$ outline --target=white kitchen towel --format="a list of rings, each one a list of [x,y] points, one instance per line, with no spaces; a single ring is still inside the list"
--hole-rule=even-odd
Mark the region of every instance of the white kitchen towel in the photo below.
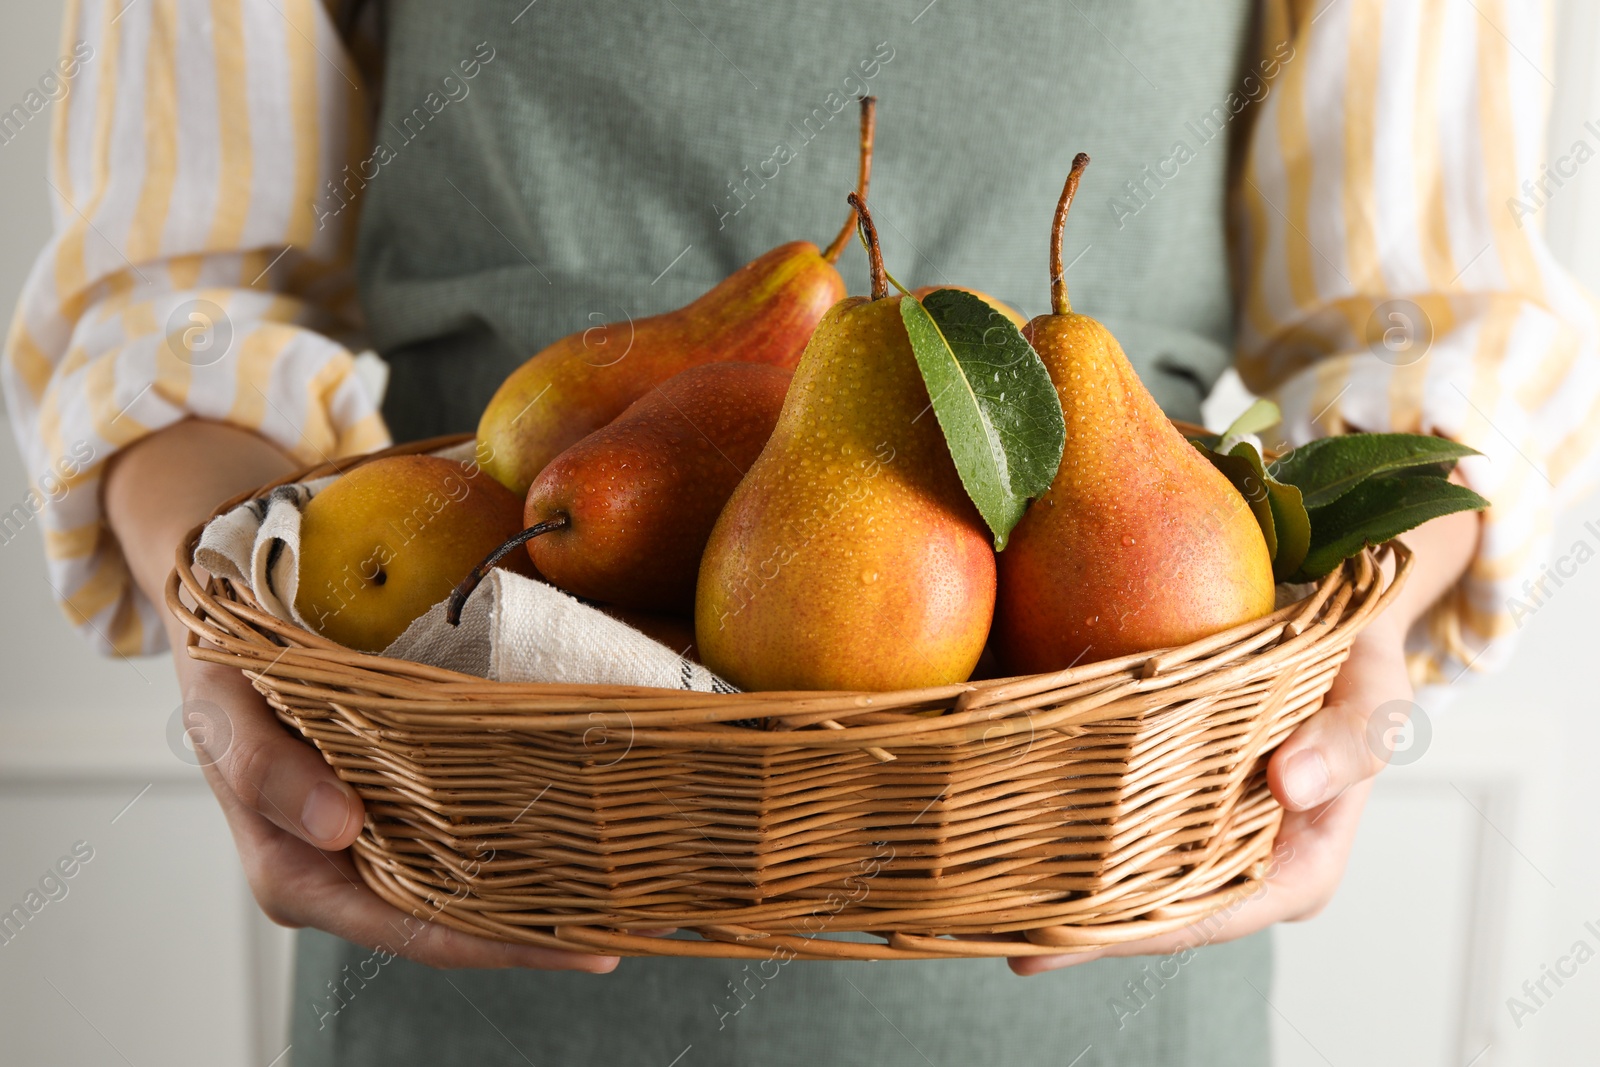
[[[452,627],[445,619],[446,603],[437,604],[411,626],[385,650],[385,655],[452,669],[501,681],[560,683],[587,685],[631,685],[726,693],[738,691],[702,666],[622,622],[587,605],[551,585],[501,568],[494,568],[465,603],[459,626]]]
[[[294,607],[297,585],[301,510],[315,493],[334,481],[336,475],[307,482],[277,487],[265,496],[250,500],[206,524],[195,552],[194,563],[212,573],[251,589],[264,609],[273,616],[309,628]]]
[[[639,686],[730,693],[738,690],[705,668],[637,630],[545,583],[496,567],[465,604],[459,627],[448,624],[443,601],[417,620],[384,651],[386,655],[500,681]],[[298,579],[300,521],[305,503],[336,479],[337,475],[277,488],[214,518],[204,529],[195,552],[195,565],[250,589],[269,615],[311,629],[293,608]],[[470,442],[435,454],[469,462],[475,453]]]

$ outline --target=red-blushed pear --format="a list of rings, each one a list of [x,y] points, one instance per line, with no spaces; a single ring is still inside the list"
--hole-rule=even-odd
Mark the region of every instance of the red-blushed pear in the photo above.
[[[598,610],[628,625],[692,662],[699,663],[695,641],[692,617],[643,611],[610,604],[599,604]]]
[[[1092,318],[1072,312],[1062,271],[1061,238],[1067,212],[1088,157],[1077,155],[1054,216],[1051,247],[1052,313],[1033,318],[1027,332],[1058,390],[1067,434],[1060,468],[1049,490],[1031,505],[1000,555],[994,646],[1006,668],[1014,673],[1038,673],[1189,642],[1273,611],[1274,585],[1268,547],[1247,502],[1211,463],[1177,431],[1146,390],[1112,334]]]
[[[725,507],[702,557],[696,603],[696,637],[703,664],[746,690],[858,689],[885,690],[942,685],[966,680],[983,650],[993,611],[995,564],[988,531],[963,487],[928,396],[896,299],[888,297],[881,255],[866,207],[852,194],[868,243],[873,282],[871,299],[847,298],[826,313],[801,360],[772,437]]]
[[[651,612],[692,614],[699,561],[719,513],[772,434],[792,376],[787,370],[761,364],[723,363],[693,368],[675,376],[630,406],[619,418],[557,456],[535,480],[526,499],[523,521],[528,528],[559,522],[558,527],[528,540],[526,549],[539,573],[553,584],[586,599]]]
[[[361,464],[312,497],[302,514],[296,609],[315,631],[339,643],[365,652],[381,652],[417,618],[446,597],[461,577],[521,525],[522,500],[472,465],[434,456],[392,456]],[[514,562],[526,574],[533,570],[525,558]]]
[[[844,284],[834,264],[853,232],[853,217],[825,251],[804,240],[784,244],[751,261],[684,308],[637,320],[599,326],[562,338],[533,356],[506,379],[483,411],[477,433],[483,468],[509,489],[523,496],[543,468],[562,451],[609,422],[658,384],[691,367],[725,361],[764,363],[792,371],[822,315],[846,294]],[[875,98],[862,98],[859,189],[865,195],[870,176]]]

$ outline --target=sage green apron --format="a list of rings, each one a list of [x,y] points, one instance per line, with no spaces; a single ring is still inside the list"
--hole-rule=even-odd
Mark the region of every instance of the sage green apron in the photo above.
[[[889,268],[905,285],[960,284],[984,290],[1030,315],[1046,310],[1048,222],[1074,152],[1092,153],[1065,242],[1074,307],[1106,321],[1168,413],[1195,419],[1204,393],[1230,360],[1231,305],[1224,208],[1234,94],[1253,61],[1248,0],[1176,5],[1164,0],[965,0],[719,4],[704,0],[423,2],[385,4],[386,72],[374,154],[351,167],[363,180],[358,265],[371,334],[393,370],[384,412],[398,439],[471,429],[494,387],[531,352],[572,331],[682,306],[758,253],[798,237],[824,244],[844,221],[855,172],[857,94],[880,97],[872,205]],[[329,1064],[796,1065],[1246,1065],[1267,1063],[1271,948],[1265,935],[1176,957],[1106,961],[1021,980],[995,960],[871,964],[627,959],[613,975],[429,969],[306,929],[298,935],[292,1058],[301,1067]],[[852,246],[840,266],[853,293],[866,290],[864,256]]]

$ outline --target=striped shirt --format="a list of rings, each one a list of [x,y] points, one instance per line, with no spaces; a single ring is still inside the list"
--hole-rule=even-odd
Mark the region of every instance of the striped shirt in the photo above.
[[[1503,663],[1520,622],[1538,602],[1556,514],[1591,478],[1600,428],[1600,318],[1595,303],[1554,260],[1540,234],[1541,210],[1564,172],[1544,162],[1553,20],[1546,4],[1523,0],[1262,0],[1262,58],[1228,110],[1249,123],[1229,205],[1237,300],[1237,368],[1249,388],[1280,401],[1288,443],[1354,429],[1445,434],[1485,453],[1461,464],[1467,482],[1493,502],[1471,569],[1413,636],[1413,669],[1421,681]],[[351,41],[321,0],[72,0],[61,40],[66,94],[54,105],[50,178],[55,231],[27,281],[5,344],[6,396],[33,488],[26,510],[44,533],[49,579],[74,627],[107,652],[155,652],[164,640],[155,607],[135,589],[99,506],[99,474],[116,450],[191,414],[255,430],[306,464],[383,446],[389,437],[353,354],[363,347],[351,267],[356,211],[318,216],[315,205],[369,141],[370,109]]]

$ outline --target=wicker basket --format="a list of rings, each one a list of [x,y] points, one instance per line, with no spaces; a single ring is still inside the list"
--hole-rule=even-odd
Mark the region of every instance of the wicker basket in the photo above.
[[[675,690],[501,683],[350,650],[266,614],[246,591],[216,578],[202,585],[188,563],[199,530],[180,551],[166,601],[191,631],[190,655],[243,669],[285,722],[313,743],[366,803],[367,821],[352,851],[367,885],[400,910],[490,938],[609,954],[836,959],[905,959],[1042,954],[1107,945],[1187,926],[1259,889],[1282,813],[1265,785],[1264,756],[1319,705],[1358,631],[1395,595],[1411,557],[1397,544],[1350,559],[1302,601],[1189,646],[1038,675],[898,692],[708,694]],[[405,445],[376,455],[421,452],[464,438]],[[1377,564],[1383,551],[1397,554],[1396,576],[1386,583]],[[698,938],[651,936],[663,927],[695,932]]]

